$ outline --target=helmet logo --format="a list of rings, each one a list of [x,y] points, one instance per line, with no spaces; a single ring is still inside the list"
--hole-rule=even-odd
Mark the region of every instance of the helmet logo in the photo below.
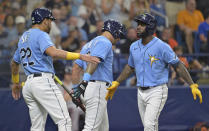
[[[142,16],[143,21],[144,20],[146,19],[146,15],[144,13]]]
[[[109,22],[107,26],[110,30],[110,26],[111,26]]]

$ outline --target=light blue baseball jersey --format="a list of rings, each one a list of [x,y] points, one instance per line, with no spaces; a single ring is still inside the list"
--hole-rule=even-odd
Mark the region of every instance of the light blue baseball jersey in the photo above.
[[[18,47],[14,55],[13,60],[18,63],[22,65],[24,70],[25,74],[28,75],[36,73],[44,72],[53,73],[54,75],[54,69],[53,64],[52,57],[47,55],[45,52],[46,49],[54,45],[51,40],[48,34],[38,29],[29,29],[28,31],[24,32],[20,39],[18,43]]]
[[[162,41],[156,37],[154,37],[147,45],[143,45],[141,39],[136,41],[131,45],[130,50],[130,55],[128,61],[128,65],[134,68],[135,68],[136,75],[137,79],[137,86],[145,87],[152,86],[156,86],[167,83],[168,82],[169,64],[175,64],[179,62],[179,60],[175,53],[173,51],[168,44]]]
[[[83,54],[91,53],[90,54],[91,56],[95,56],[101,58],[102,62],[98,64],[98,66],[94,73],[92,75],[90,79],[91,80],[105,81],[106,82],[111,83],[113,79],[112,67],[113,59],[112,43],[105,37],[103,36],[98,36],[86,44],[82,49],[80,53]],[[82,68],[83,68],[85,71],[87,67],[87,63],[81,60],[76,60],[75,62]]]

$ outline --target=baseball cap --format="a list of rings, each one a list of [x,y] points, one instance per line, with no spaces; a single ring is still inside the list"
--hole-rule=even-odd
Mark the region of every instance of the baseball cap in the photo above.
[[[21,16],[17,16],[15,19],[15,23],[17,24],[24,23],[26,22],[25,17]]]

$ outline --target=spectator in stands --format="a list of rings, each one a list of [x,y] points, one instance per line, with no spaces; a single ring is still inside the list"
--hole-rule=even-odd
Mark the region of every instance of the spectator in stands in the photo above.
[[[124,8],[124,0],[101,0],[102,17],[103,21],[106,21],[108,19],[117,19],[118,21],[122,23],[127,20],[127,16],[128,16],[126,8]]]
[[[77,17],[73,16],[71,16],[69,20],[66,28],[68,32],[68,36],[63,38],[62,39],[61,45],[63,49],[70,51],[76,51],[80,50],[81,46],[81,42],[84,41],[88,41],[88,38],[86,32],[82,29],[77,26],[78,22]]]
[[[6,15],[5,14],[4,9],[2,5],[0,5],[0,23],[3,24],[4,20]]]
[[[58,48],[61,49],[61,44],[60,46],[61,42],[61,31],[60,27],[62,23],[60,20],[60,9],[56,8],[52,10],[53,15],[56,19],[56,21],[52,21],[51,25],[51,29],[49,34],[52,41],[55,45],[57,49]]]
[[[72,16],[68,19],[67,24],[69,26],[71,26],[78,27],[79,31],[82,35],[80,36],[82,36],[82,40],[84,41],[88,41],[88,37],[86,31],[78,26],[78,17]]]
[[[150,11],[155,17],[157,21],[157,31],[161,32],[166,25],[166,22],[164,17],[162,17],[162,15],[166,16],[165,8],[163,3],[161,3],[157,0],[149,0],[150,6]]]
[[[54,21],[57,27],[59,28],[60,32],[60,37],[63,38],[67,37],[68,35],[68,25],[65,23],[67,22],[61,21],[61,10],[58,8],[54,8],[52,11],[54,16],[56,19],[56,21]]]
[[[172,27],[176,24],[177,18],[177,16],[178,12],[185,9],[185,4],[184,0],[166,0],[165,6],[166,14],[168,18],[169,24],[169,26],[173,26]]]
[[[6,38],[8,37],[8,32],[6,32],[4,27],[0,22],[0,51],[5,48],[8,47],[7,43],[5,42],[7,42]]]
[[[198,60],[191,58],[187,58],[182,56],[183,54],[183,48],[180,46],[176,46],[175,48],[174,46],[174,51],[179,58],[184,64],[185,66],[188,70],[192,70],[201,71],[203,68],[201,64],[200,64]],[[196,83],[199,78],[198,77],[198,73],[196,72],[191,72],[191,74],[190,72],[191,76],[195,83]],[[177,81],[178,84],[183,84],[184,86],[188,86],[187,84],[182,77],[178,77],[177,75],[178,80]]]
[[[130,46],[133,42],[137,40],[137,35],[136,31],[134,27],[129,27],[131,28],[128,28],[127,34],[127,38],[126,39],[122,39],[119,41],[120,43],[118,47],[119,47],[121,53],[124,54],[129,54],[129,50]]]
[[[83,0],[70,0],[70,4],[72,8],[71,12],[72,14],[72,16],[78,16],[77,12],[78,14],[78,10],[79,6],[83,3]]]
[[[209,29],[209,9],[206,14],[205,21],[199,25],[198,30],[199,38],[201,43],[198,44],[200,44],[200,48],[202,52],[208,53],[209,51],[209,44],[208,46],[209,42],[208,44]]]
[[[69,51],[74,52],[79,49],[80,49],[81,36],[81,32],[80,34],[78,27],[72,25],[67,28],[69,28],[69,32],[68,37],[64,38],[63,39],[62,43],[61,44],[62,48],[65,50]]]
[[[150,12],[150,6],[147,0],[133,0],[130,5],[129,18],[130,20],[134,20],[132,19],[137,15],[142,14],[146,12]]]
[[[102,20],[98,20],[96,23],[96,31],[93,32],[88,35],[88,39],[89,41],[96,37],[97,36],[101,35],[102,31],[102,26],[103,28],[104,22]]]
[[[66,91],[62,88],[61,89],[63,93],[64,98],[66,102],[68,108],[68,112],[69,111],[72,122],[72,131],[79,131],[79,119],[81,115],[84,115],[83,111],[80,108],[76,107],[76,106],[72,101],[72,99]],[[72,82],[72,67],[68,67],[68,65],[65,69],[64,79],[63,80],[63,84],[68,88],[66,89],[71,90],[73,85]]]
[[[81,4],[78,10],[79,22],[78,20],[79,24],[79,27],[82,27],[87,33],[88,34],[92,32],[92,26],[94,27],[96,25],[96,21],[101,18],[100,15],[100,14],[97,9],[96,6],[96,5],[93,0],[84,0],[82,6]]]
[[[185,34],[185,38],[188,50],[189,53],[193,53],[193,32],[196,32],[198,29],[199,24],[204,21],[204,19],[202,13],[198,10],[196,10],[196,4],[195,0],[186,0],[186,9],[179,12],[178,15],[177,19],[177,23],[181,31],[183,31]]]
[[[168,28],[164,28],[161,35],[161,40],[162,40],[167,43],[169,44],[172,49],[177,46],[178,46],[178,44],[176,40],[172,38],[171,30],[168,26]]]
[[[5,30],[8,34],[7,38],[5,39],[7,40],[5,44],[5,47],[9,47],[9,43],[17,38],[15,37],[16,38],[12,37],[17,35],[17,31],[15,26],[14,17],[12,15],[8,14],[9,15],[6,15],[4,23]]]
[[[17,31],[15,35],[11,36],[15,39],[12,41],[11,41],[9,46],[14,50],[17,48],[17,44],[19,40],[19,38],[23,33],[26,29],[25,26],[26,28],[26,20],[24,16],[17,16],[15,19],[16,31]]]

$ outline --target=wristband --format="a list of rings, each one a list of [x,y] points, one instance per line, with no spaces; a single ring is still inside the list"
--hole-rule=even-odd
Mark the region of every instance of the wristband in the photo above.
[[[85,81],[89,81],[90,80],[91,74],[87,73],[84,73],[83,80]]]
[[[13,73],[12,76],[12,82],[17,84],[18,82],[19,84],[19,73],[14,75]]]
[[[80,54],[78,53],[67,52],[66,59],[67,60],[72,60],[79,59],[80,58]]]

